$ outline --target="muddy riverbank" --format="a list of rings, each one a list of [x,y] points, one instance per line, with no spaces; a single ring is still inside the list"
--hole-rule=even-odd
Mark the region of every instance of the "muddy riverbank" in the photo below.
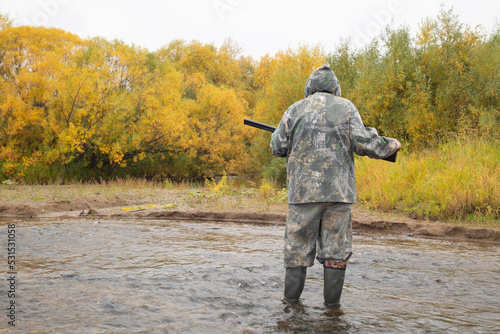
[[[124,210],[120,207],[112,207],[96,209],[65,211],[49,211],[42,214],[36,214],[37,210],[25,205],[19,206],[12,210],[0,208],[0,218],[17,218],[21,217],[40,218],[88,217],[95,219],[117,218],[121,219],[201,221],[244,223],[267,225],[284,225],[286,221],[286,213],[265,213],[238,211],[200,211],[191,209],[183,211],[177,210],[165,210],[152,207],[141,209]],[[414,237],[421,237],[445,239],[455,241],[468,241],[483,242],[491,244],[500,244],[500,230],[490,228],[466,226],[460,226],[444,223],[416,220],[370,212],[354,209],[353,214],[353,231],[392,235],[404,235]]]
[[[214,196],[204,189],[165,189],[149,188],[144,185],[138,184],[121,188],[113,188],[103,185],[81,186],[30,186],[0,187],[0,195],[4,200],[0,205],[0,217],[45,218],[70,217],[92,217],[96,219],[110,218],[131,219],[144,219],[194,221],[207,221],[279,225],[283,225],[286,219],[287,203],[260,199],[253,189],[245,189],[236,195]],[[361,232],[406,235],[418,237],[437,238],[459,241],[477,241],[495,244],[500,244],[500,229],[496,226],[483,226],[469,222],[457,224],[418,220],[401,215],[365,211],[359,206],[355,206],[353,213],[353,230]]]

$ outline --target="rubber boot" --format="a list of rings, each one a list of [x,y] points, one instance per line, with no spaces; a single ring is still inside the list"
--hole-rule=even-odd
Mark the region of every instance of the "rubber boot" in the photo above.
[[[284,295],[285,299],[289,302],[294,302],[298,301],[300,297],[303,290],[306,276],[307,267],[299,267],[297,268],[287,268],[285,278],[285,288]]]
[[[345,269],[340,269],[328,268],[324,267],[324,296],[325,306],[330,307],[336,308],[340,307],[340,300],[344,282],[345,274]]]

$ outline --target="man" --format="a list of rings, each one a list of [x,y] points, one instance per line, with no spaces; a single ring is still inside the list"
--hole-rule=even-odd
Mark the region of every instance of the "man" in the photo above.
[[[401,144],[395,139],[379,136],[374,128],[365,127],[357,109],[350,101],[341,97],[341,89],[335,74],[327,65],[323,65],[312,73],[305,86],[305,97],[288,108],[272,136],[270,145],[274,155],[278,157],[286,157],[288,200],[289,205],[285,233],[284,265],[286,269],[284,298],[290,302],[298,301],[304,287],[307,267],[313,266],[315,256],[324,267],[324,296],[325,306],[338,307],[343,286],[347,262],[351,254],[352,235],[351,208],[356,199],[356,190],[353,153],[376,159],[381,159],[391,156],[401,148]]]

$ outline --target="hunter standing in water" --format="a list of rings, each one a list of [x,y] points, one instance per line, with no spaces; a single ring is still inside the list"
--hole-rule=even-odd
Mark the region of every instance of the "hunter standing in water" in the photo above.
[[[356,200],[356,190],[353,153],[376,159],[384,159],[395,153],[402,147],[398,140],[380,136],[374,128],[365,127],[358,111],[352,102],[341,97],[341,88],[333,71],[327,65],[323,65],[312,73],[305,86],[305,98],[295,103],[287,109],[272,136],[270,144],[273,154],[278,157],[286,157],[288,200],[288,210],[285,234],[284,265],[286,269],[284,295],[286,300],[291,302],[298,301],[303,290],[305,281],[307,267],[313,266],[315,257],[324,267],[324,304],[329,307],[339,307],[341,294],[348,260],[351,255],[352,239],[351,209]]]

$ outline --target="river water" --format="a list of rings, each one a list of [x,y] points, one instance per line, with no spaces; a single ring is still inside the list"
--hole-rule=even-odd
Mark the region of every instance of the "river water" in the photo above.
[[[469,243],[460,243],[399,236],[354,235],[354,254],[348,266],[341,309],[337,311],[327,310],[322,303],[322,268],[318,263],[309,269],[301,304],[291,306],[282,301],[284,271],[282,267],[283,227],[220,223],[164,221],[110,220],[97,221],[86,219],[18,220],[3,221],[1,228],[2,248],[6,253],[8,224],[15,225],[16,277],[15,290],[16,316],[15,327],[8,325],[8,269],[4,269],[0,290],[3,315],[0,319],[0,329],[4,332],[65,333],[500,333],[500,247]],[[3,269],[7,262],[5,254]]]

